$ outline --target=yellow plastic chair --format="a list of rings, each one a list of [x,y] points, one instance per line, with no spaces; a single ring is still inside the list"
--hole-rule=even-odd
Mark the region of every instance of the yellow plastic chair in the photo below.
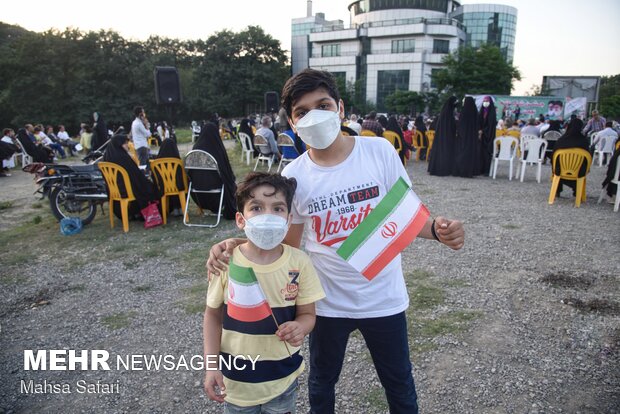
[[[415,135],[413,137],[413,145],[416,150],[416,161],[419,161],[421,156],[421,150],[427,148],[425,144],[424,145],[423,134],[421,131],[416,131]]]
[[[576,190],[575,207],[580,207],[581,202],[586,200],[586,177],[590,170],[592,158],[589,152],[580,148],[571,148],[569,149],[559,149],[554,152],[552,162],[552,183],[548,203],[553,205],[560,179],[576,181]],[[583,176],[578,175],[584,162],[586,162],[586,170]],[[559,163],[560,171],[560,175],[555,175],[556,167],[556,163]]]
[[[360,135],[363,136],[372,137],[376,137],[376,134],[372,131],[364,129],[362,129]]]
[[[159,144],[157,140],[154,136],[150,136],[147,140],[148,145],[151,146],[159,146]]]
[[[435,135],[435,130],[428,130],[426,131],[426,135],[428,142],[428,148],[427,152],[426,161],[428,162],[430,157],[434,139]]]
[[[180,201],[182,211],[185,211],[185,207],[188,184],[188,180],[183,167],[183,162],[177,158],[170,157],[157,159],[150,161],[151,170],[159,188],[164,190],[161,200],[163,224],[167,224],[168,201],[168,197],[172,197],[177,196]],[[184,187],[180,190],[177,185],[177,171],[181,171],[183,178]]]
[[[383,134],[383,138],[384,138],[390,142],[397,152],[397,154],[401,154],[400,153],[403,149],[403,144],[401,139],[399,135],[395,132],[386,130]],[[406,166],[406,159],[405,157],[404,163]]]
[[[507,133],[507,135],[514,137],[518,139],[520,139],[520,135],[521,135],[520,131],[514,130],[508,130]]]
[[[133,141],[129,141],[128,144],[129,154],[130,156],[136,164],[137,165],[139,165],[139,161],[135,147]]]
[[[104,177],[107,185],[109,196],[109,212],[111,228],[114,228],[114,219],[113,206],[114,201],[118,201],[120,203],[123,227],[124,232],[128,232],[129,228],[128,206],[130,202],[136,200],[132,188],[127,171],[119,165],[108,162],[101,161],[97,164]],[[126,197],[122,197],[122,195],[118,185],[118,175],[120,174],[123,180],[127,195]]]

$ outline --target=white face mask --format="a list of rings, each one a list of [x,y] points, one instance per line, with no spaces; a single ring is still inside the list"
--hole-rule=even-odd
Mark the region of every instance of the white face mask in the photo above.
[[[330,146],[336,139],[340,130],[340,107],[338,103],[338,110],[335,112],[327,110],[314,109],[310,111],[297,122],[296,127],[297,133],[304,142],[311,147],[317,149],[324,149]]]
[[[279,216],[271,214],[261,214],[248,219],[244,217],[246,224],[244,228],[244,231],[248,239],[256,246],[264,250],[271,250],[280,244],[284,239],[288,231],[288,221],[285,219]]]
[[[486,108],[490,106],[490,102],[486,101],[481,105]]]

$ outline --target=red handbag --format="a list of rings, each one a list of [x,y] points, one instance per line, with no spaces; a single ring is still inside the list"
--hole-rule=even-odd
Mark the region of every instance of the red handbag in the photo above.
[[[148,206],[141,210],[141,213],[144,218],[144,228],[150,228],[158,226],[162,224],[163,220],[160,213],[158,209],[158,202],[151,202]]]

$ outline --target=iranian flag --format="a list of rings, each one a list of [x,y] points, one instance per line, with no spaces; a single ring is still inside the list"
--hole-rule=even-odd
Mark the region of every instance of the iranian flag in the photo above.
[[[427,209],[403,178],[401,177],[386,195],[372,211],[355,229],[347,238],[337,251],[339,255],[369,280],[371,280],[417,237],[430,215]]]
[[[268,302],[252,268],[243,267],[230,263],[229,267],[228,296],[227,312],[229,317],[244,322],[255,322],[264,319],[273,313]]]

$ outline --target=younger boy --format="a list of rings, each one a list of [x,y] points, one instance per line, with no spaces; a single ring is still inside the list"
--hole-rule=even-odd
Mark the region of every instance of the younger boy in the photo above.
[[[313,329],[315,321],[315,302],[325,297],[318,278],[308,256],[300,250],[281,243],[287,233],[291,216],[291,206],[297,180],[264,173],[250,173],[238,187],[236,195],[238,210],[236,217],[237,226],[244,230],[248,239],[234,249],[229,270],[212,278],[209,284],[204,322],[204,352],[208,359],[213,360],[212,355],[231,356],[249,356],[252,360],[258,358],[253,370],[249,363],[242,371],[222,366],[220,371],[213,365],[208,367],[205,380],[205,390],[211,400],[226,403],[225,413],[294,412],[298,377],[305,367],[299,351],[305,337]],[[252,305],[262,301],[264,297],[272,311],[267,315]],[[244,271],[254,274],[259,286],[250,281],[254,277],[246,275],[243,286],[236,283]],[[248,305],[256,309],[248,313]]]

